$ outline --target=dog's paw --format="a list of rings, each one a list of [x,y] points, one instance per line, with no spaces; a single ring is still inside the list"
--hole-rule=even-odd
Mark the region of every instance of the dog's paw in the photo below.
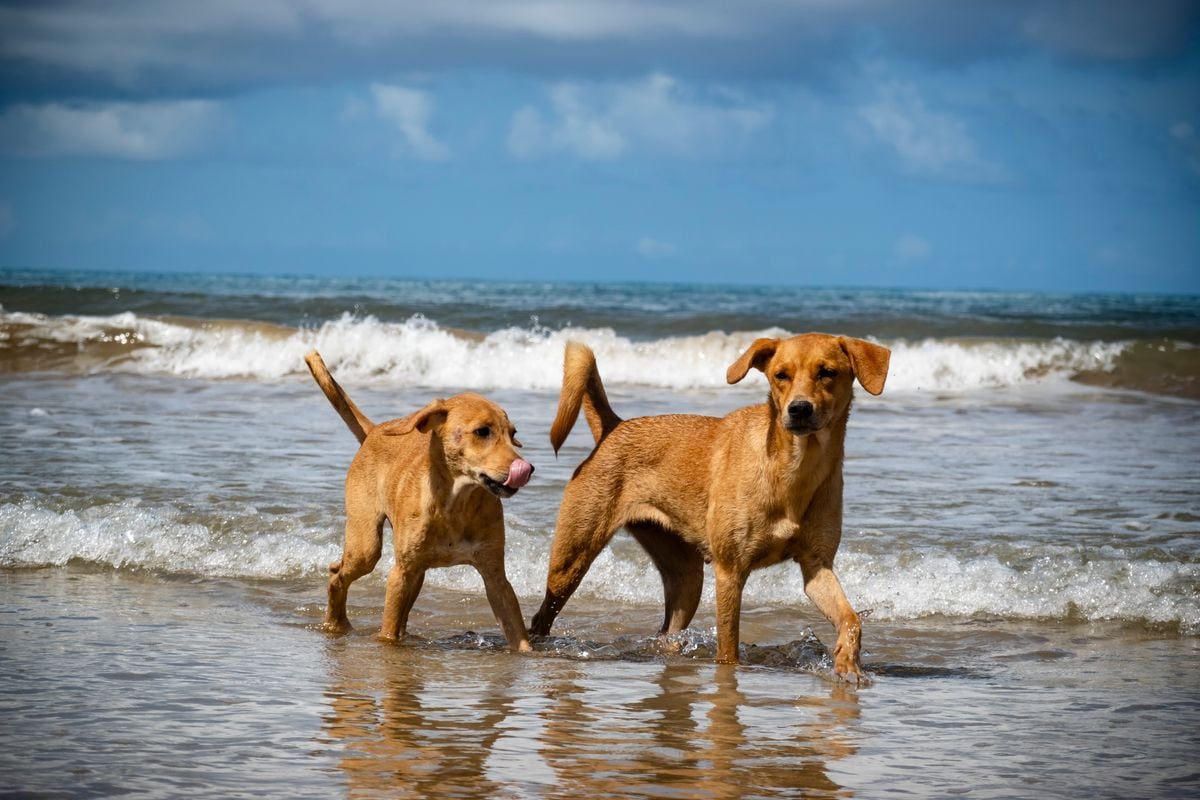
[[[849,686],[856,687],[863,687],[871,685],[871,680],[867,674],[859,669],[850,669],[842,671],[840,670],[835,670],[835,677],[841,682]]]

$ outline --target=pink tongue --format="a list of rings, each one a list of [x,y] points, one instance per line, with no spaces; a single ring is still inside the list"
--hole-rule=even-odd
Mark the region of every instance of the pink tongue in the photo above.
[[[511,464],[507,478],[503,485],[510,488],[518,489],[524,486],[528,481],[531,475],[533,468],[531,464],[523,459],[519,458]]]

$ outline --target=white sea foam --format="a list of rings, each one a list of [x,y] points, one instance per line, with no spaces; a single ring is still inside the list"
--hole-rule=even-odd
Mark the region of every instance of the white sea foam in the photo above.
[[[1200,611],[1191,588],[1200,583],[1200,564],[1141,558],[1116,547],[1089,551],[1057,545],[1043,545],[1020,564],[1006,563],[991,555],[932,550],[926,553],[868,553],[845,547],[838,559],[839,574],[856,608],[871,609],[876,619],[901,620],[940,615],[955,617],[994,616],[999,618],[1117,620],[1178,624],[1186,633],[1200,632]],[[264,517],[259,531],[185,521],[173,509],[149,508],[132,501],[57,512],[26,501],[0,506],[0,567],[36,567],[80,561],[117,568],[218,577],[313,580],[318,595],[327,564],[341,555],[334,529],[281,525],[278,519]],[[576,594],[581,598],[657,608],[662,601],[661,581],[647,557],[631,542],[619,540],[600,554]],[[542,598],[551,534],[510,520],[506,563],[510,581],[528,606]],[[796,607],[809,617],[816,613],[805,598],[799,568],[786,564],[753,573],[746,587],[745,604]],[[483,592],[482,580],[472,568],[431,569],[426,586],[473,593]],[[707,570],[703,600],[710,608],[715,599],[711,570]],[[387,571],[379,568],[363,584],[378,589]],[[645,608],[648,626],[657,623],[658,609]]]
[[[556,390],[560,382],[563,345],[574,338],[594,348],[606,383],[680,389],[725,387],[725,370],[756,337],[788,335],[781,329],[728,333],[722,331],[637,342],[608,329],[506,328],[480,337],[449,330],[419,315],[397,324],[348,314],[315,328],[293,329],[249,323],[169,322],[125,313],[108,317],[58,317],[0,312],[0,322],[20,325],[24,342],[76,343],[83,349],[93,342],[129,346],[103,365],[107,369],[207,379],[277,380],[304,372],[303,355],[316,347],[341,379],[417,386],[498,389]],[[882,342],[893,350],[888,391],[967,391],[1067,378],[1083,370],[1110,370],[1127,344],[1059,340],[935,340]]]
[[[316,543],[302,532],[256,531],[231,532],[215,530],[201,523],[184,521],[175,511],[158,508],[148,508],[135,501],[100,505],[81,510],[54,511],[28,501],[0,506],[0,567],[62,566],[76,560],[121,569],[137,569],[218,577],[282,578],[310,573],[337,557],[339,548],[331,543]]]

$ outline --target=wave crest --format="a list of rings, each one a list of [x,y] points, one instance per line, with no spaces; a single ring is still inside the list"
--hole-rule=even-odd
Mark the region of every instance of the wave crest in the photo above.
[[[839,574],[853,603],[884,620],[915,619],[928,616],[1108,620],[1177,625],[1184,634],[1200,634],[1200,615],[1192,589],[1200,579],[1200,564],[1112,546],[1099,552],[1048,544],[1034,546],[1030,557],[1017,564],[980,552],[870,553],[850,547],[839,555]],[[120,569],[137,569],[220,578],[311,579],[314,593],[322,596],[326,565],[340,556],[340,536],[335,524],[312,525],[248,511],[236,524],[189,519],[175,510],[145,506],[136,501],[104,504],[81,510],[51,510],[29,500],[0,506],[0,568],[59,566],[78,561]],[[661,581],[652,563],[635,545],[619,541],[601,552],[576,593],[580,599],[646,607],[646,626],[655,623],[662,597]],[[509,519],[506,552],[507,574],[524,603],[535,603],[542,595],[551,534],[518,519]],[[782,565],[753,573],[743,596],[747,605],[800,606],[816,614],[804,598],[802,577],[795,565]],[[429,570],[426,586],[479,594],[484,588],[478,573],[468,566]],[[716,594],[711,570],[706,570],[703,603],[711,609]],[[361,582],[380,592],[387,569],[378,569]]]
[[[303,355],[317,348],[341,380],[444,388],[558,390],[563,347],[570,338],[585,341],[595,350],[606,383],[681,389],[725,387],[725,369],[758,337],[790,335],[779,328],[734,333],[718,332],[639,341],[622,336],[609,328],[505,328],[485,335],[445,328],[419,314],[399,324],[346,314],[309,329],[241,321],[205,321],[188,318],[145,318],[128,312],[108,317],[50,316],[0,311],[0,370],[121,371],[205,379],[241,379],[273,381],[304,373]],[[1129,344],[1081,341],[1063,340],[928,340],[883,342],[893,349],[888,391],[971,391],[1111,371]]]

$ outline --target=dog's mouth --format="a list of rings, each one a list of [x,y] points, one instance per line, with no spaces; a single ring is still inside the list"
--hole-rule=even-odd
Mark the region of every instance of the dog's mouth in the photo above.
[[[810,418],[798,420],[787,418],[784,422],[783,427],[788,431],[796,435],[807,435],[820,431],[824,426],[823,421]]]
[[[510,486],[506,486],[503,482],[495,480],[484,473],[480,473],[478,477],[482,485],[489,491],[500,499],[506,499],[511,497],[517,493],[518,489]]]
[[[499,498],[506,499],[516,494],[518,490],[528,482],[534,470],[531,464],[523,459],[517,458],[510,465],[507,475],[503,481],[499,481],[484,473],[479,473],[480,482],[490,491]]]

